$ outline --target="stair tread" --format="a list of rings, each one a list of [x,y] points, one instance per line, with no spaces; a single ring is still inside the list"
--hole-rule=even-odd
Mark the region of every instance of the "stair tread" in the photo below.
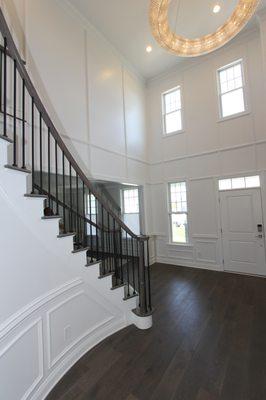
[[[138,297],[138,294],[137,293],[133,294],[133,293],[128,296],[126,296],[122,299],[125,301],[135,297]]]
[[[116,285],[111,288],[111,290],[115,290],[126,286],[126,283],[124,283],[122,284]]]
[[[13,140],[8,137],[1,134],[0,135],[0,139],[2,139],[10,143],[13,143]]]
[[[43,216],[42,218],[43,220],[56,219],[61,219],[62,217],[58,215],[55,215],[51,216]]]
[[[103,274],[99,275],[98,279],[102,279],[113,275],[115,273],[113,272],[109,272],[111,273]]]
[[[31,174],[31,171],[27,169],[22,168],[10,165],[5,165],[5,168],[21,172],[29,174]]]
[[[71,236],[75,236],[77,234],[73,232],[68,232],[70,233],[64,233],[57,235],[57,238],[62,238]]]
[[[97,260],[99,261],[94,261],[90,263],[85,264],[85,267],[88,267],[101,263],[101,260]]]
[[[73,254],[78,253],[80,252],[89,250],[89,247],[85,247],[83,248],[82,248],[75,250],[72,251]]]
[[[40,198],[47,199],[48,197],[49,196],[38,194],[24,194],[24,197],[31,198]]]

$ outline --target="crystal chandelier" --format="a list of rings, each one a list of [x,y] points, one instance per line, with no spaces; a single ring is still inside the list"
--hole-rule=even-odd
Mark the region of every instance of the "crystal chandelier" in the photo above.
[[[176,55],[184,57],[190,57],[197,56],[208,53],[217,49],[225,44],[241,31],[242,29],[253,15],[260,0],[239,0],[239,1],[231,16],[227,20],[227,21],[214,32],[195,39],[190,39],[177,34],[170,29],[168,17],[168,11],[171,0],[150,0],[150,23],[153,36],[161,46]]]

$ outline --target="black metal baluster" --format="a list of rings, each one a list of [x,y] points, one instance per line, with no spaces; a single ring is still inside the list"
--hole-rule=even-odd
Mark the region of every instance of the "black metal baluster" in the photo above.
[[[121,284],[122,283],[124,282],[123,271],[123,248],[122,233],[122,229],[120,228],[119,238],[120,240],[120,265],[121,273],[120,271],[121,277],[121,282],[122,280]]]
[[[63,151],[62,154],[62,165],[63,183],[63,233],[66,233],[66,211],[65,194],[65,155]]]
[[[128,234],[126,231],[126,263],[127,279],[127,295],[129,298],[130,294],[130,284],[129,267],[128,250]]]
[[[7,137],[7,40],[5,36],[4,41],[4,88],[3,111],[4,115],[3,128],[3,136]]]
[[[55,175],[56,193],[56,215],[59,215],[58,193],[58,147],[56,139],[55,141]]]
[[[150,266],[149,249],[149,238],[146,243],[147,243],[147,267],[148,283],[148,307],[150,311],[152,310],[151,299],[151,289],[150,272]]]
[[[32,141],[31,145],[32,161],[32,193],[33,195],[35,191],[34,188],[34,183],[35,165],[35,158],[34,145],[35,127],[34,110],[34,98],[32,98],[32,108],[31,112],[32,122],[32,136],[31,141]]]
[[[17,167],[17,136],[16,132],[17,124],[16,112],[17,110],[17,73],[16,60],[14,60],[13,82],[13,166],[16,167]]]
[[[73,211],[72,198],[72,167],[70,161],[69,163],[69,171],[70,187],[70,212],[69,216],[70,224],[70,231],[73,232],[73,214],[72,209]]]
[[[136,290],[135,277],[135,268],[134,255],[133,238],[132,236],[131,238],[131,242],[132,258],[132,264],[131,262],[132,267],[132,271],[133,287],[133,294],[136,294]]]
[[[79,196],[78,192],[79,188],[78,179],[78,174],[76,171],[76,209],[77,215],[76,213],[77,233],[77,243],[79,247],[80,245],[80,235],[79,224],[80,226],[79,217]]]
[[[90,222],[90,245],[91,255],[90,260],[92,264],[93,261],[93,242],[92,229],[92,225]],[[91,191],[89,191],[89,217],[90,221],[92,221],[92,217],[91,210],[92,212],[91,201]]]
[[[50,141],[51,135],[50,128],[48,128],[48,137],[47,135],[48,143],[47,142],[48,150],[48,203],[50,209],[51,207],[51,163],[50,146]]]
[[[110,216],[108,212],[107,217],[107,224],[108,238],[107,236],[108,242],[108,271],[110,274],[111,270],[111,260],[110,262],[111,254],[111,250],[110,233]]]
[[[115,220],[113,217],[113,246],[114,262],[115,280],[115,285],[118,285],[118,272],[117,263],[116,246],[116,227]]]
[[[22,83],[22,169],[26,169],[25,160],[25,81],[23,78]]]
[[[101,246],[102,258],[103,274],[105,274],[106,273],[105,268],[105,253],[104,236],[104,209],[102,204],[101,207]]]
[[[86,218],[85,201],[85,185],[83,181],[82,180],[82,185],[83,207],[83,247],[86,247],[87,245],[86,228]]]
[[[40,144],[39,142],[40,149],[39,147],[40,155],[40,186],[42,192],[43,186],[43,181],[42,164],[42,115],[43,114],[39,113],[39,138]]]
[[[96,258],[98,262],[99,259],[99,238],[98,233],[99,235],[98,222],[98,200],[95,196],[95,205],[96,221]]]

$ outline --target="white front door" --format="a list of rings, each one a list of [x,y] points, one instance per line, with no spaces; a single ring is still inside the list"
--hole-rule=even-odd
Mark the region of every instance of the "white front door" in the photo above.
[[[251,274],[266,275],[265,254],[264,229],[263,224],[261,198],[260,193],[260,189],[244,189],[242,190],[220,191],[221,220],[224,269],[230,271],[246,273]]]

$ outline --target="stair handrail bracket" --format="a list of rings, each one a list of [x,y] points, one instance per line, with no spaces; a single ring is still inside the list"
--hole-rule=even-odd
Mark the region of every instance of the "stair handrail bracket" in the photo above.
[[[146,317],[152,314],[149,248],[149,237],[144,235],[138,236],[124,223],[119,212],[106,195],[97,189],[80,167],[77,161],[72,155],[50,117],[33,83],[16,46],[1,7],[0,10],[0,32],[1,36],[0,45],[0,115],[2,123],[2,131],[0,137],[12,142],[13,149],[9,167],[18,170],[31,173],[31,196],[45,196],[44,215],[47,218],[59,217],[59,236],[73,234],[74,240],[74,251],[86,250],[88,266],[96,261],[100,262],[100,273],[101,277],[112,275],[112,282],[113,288],[124,287],[125,299],[138,298],[138,305],[134,311],[138,317]]]

